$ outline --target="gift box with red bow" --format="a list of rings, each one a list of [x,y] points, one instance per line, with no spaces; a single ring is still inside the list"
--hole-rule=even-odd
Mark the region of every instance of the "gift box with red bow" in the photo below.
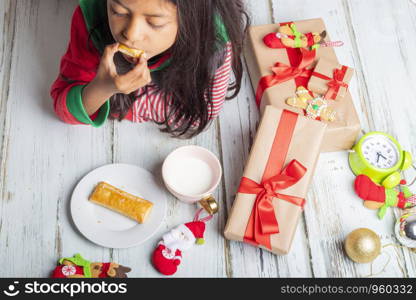
[[[325,123],[309,119],[291,111],[278,109],[272,106],[266,106],[252,147],[224,233],[227,239],[245,242],[268,250],[276,254],[285,254],[289,252],[299,219],[302,213],[309,184],[312,178],[326,127]]]
[[[331,41],[322,19],[313,19],[300,21],[249,27],[248,35],[244,52],[252,85],[256,95],[256,102],[262,114],[267,105],[272,105],[279,108],[289,110],[304,115],[305,110],[285,104],[287,99],[295,96],[296,90],[299,86],[307,87],[318,61],[323,59],[339,63],[332,45],[337,43]],[[351,149],[361,129],[359,119],[352,100],[351,93],[347,89],[342,100],[328,100],[328,104],[336,113],[336,120],[327,123],[327,127],[322,145],[321,152],[330,152]],[[281,45],[274,48],[270,47],[270,34],[276,33],[276,37],[279,36],[279,27],[289,25],[288,29],[293,30],[293,38],[312,35],[321,38],[321,44],[305,43],[306,47],[296,47],[303,43],[294,42],[295,48],[285,47]]]
[[[323,95],[327,99],[333,100],[337,100],[341,101],[345,96],[348,90],[350,81],[353,75],[354,71],[353,69],[347,66],[341,65],[338,62],[329,60],[322,57],[318,62],[315,68],[312,73],[311,77],[308,83],[308,89],[316,93]]]

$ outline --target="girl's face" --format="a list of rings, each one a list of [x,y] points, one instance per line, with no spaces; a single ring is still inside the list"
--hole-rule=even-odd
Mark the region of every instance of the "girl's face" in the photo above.
[[[165,0],[107,0],[107,6],[110,29],[115,41],[124,44],[128,47],[145,51],[149,59],[167,50],[174,44],[178,30],[177,10],[175,5],[169,1]],[[130,60],[127,56],[126,59]]]

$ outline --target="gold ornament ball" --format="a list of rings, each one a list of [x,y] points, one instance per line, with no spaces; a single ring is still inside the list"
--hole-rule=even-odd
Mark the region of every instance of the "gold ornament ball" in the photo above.
[[[368,263],[374,261],[376,257],[380,255],[381,251],[381,242],[379,237],[376,233],[369,229],[365,228],[361,228],[355,230],[348,235],[345,241],[345,250],[349,258],[355,262],[360,263]]]

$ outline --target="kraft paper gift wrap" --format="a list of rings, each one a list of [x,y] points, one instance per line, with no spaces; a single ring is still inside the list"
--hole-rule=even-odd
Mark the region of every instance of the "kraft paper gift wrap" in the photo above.
[[[289,252],[299,219],[302,213],[306,194],[315,169],[326,127],[324,123],[304,117],[298,114],[271,106],[266,106],[252,147],[245,168],[241,182],[249,182],[253,185],[262,185],[268,189],[266,194],[271,195],[266,202],[261,204],[257,202],[262,192],[262,188],[255,187],[257,194],[243,191],[241,183],[223,234],[227,239],[244,242],[266,249],[276,254],[283,255]],[[260,206],[265,207],[267,218],[273,218],[277,225],[278,233],[268,234],[259,237],[267,241],[260,244],[252,237],[253,217]],[[298,166],[305,172],[298,177],[299,168],[293,173],[288,172],[284,174],[284,169]],[[287,188],[282,189],[274,188],[283,182],[291,182]],[[259,223],[254,220],[254,227]],[[276,184],[269,184],[274,180]]]
[[[324,98],[342,101],[346,94],[348,90],[349,84],[354,72],[353,68],[348,67],[340,64],[338,62],[329,60],[322,57],[318,62],[314,70],[308,83],[308,89],[315,93],[322,95],[328,95]]]
[[[250,27],[244,51],[249,73],[254,91],[257,91],[261,77],[272,75],[271,68],[278,62],[282,63],[288,66],[298,66],[302,55],[301,49],[272,49],[266,46],[263,41],[264,36],[272,32],[277,32],[280,24],[272,24]],[[330,105],[336,112],[336,120],[332,122],[328,122],[322,146],[321,152],[329,152],[349,149],[353,146],[360,131],[360,124],[358,116],[353,104],[351,94],[347,91],[344,98],[338,101],[331,100]],[[286,104],[287,99],[294,96],[297,86],[302,85],[306,88],[310,77],[317,62],[321,57],[333,61],[338,62],[334,49],[330,47],[319,47],[314,58],[312,63],[305,68],[308,71],[296,78],[273,86],[266,89],[258,104],[261,114],[267,105],[272,105],[279,108],[293,111],[303,115],[304,113],[302,109],[292,107]],[[322,19],[313,19],[293,22],[296,26],[298,31],[303,33],[314,32],[322,32],[326,30],[325,25]],[[330,41],[328,33],[324,41]]]

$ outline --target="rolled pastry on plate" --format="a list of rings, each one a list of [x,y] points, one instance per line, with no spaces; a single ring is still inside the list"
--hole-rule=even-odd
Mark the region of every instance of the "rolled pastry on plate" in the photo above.
[[[127,55],[137,59],[141,57],[144,53],[144,51],[143,50],[133,49],[126,46],[122,44],[120,44],[118,48],[119,51]]]
[[[97,204],[117,212],[138,222],[139,223],[144,223],[146,220],[153,206],[153,203],[149,201],[139,197],[135,196],[113,186],[105,182],[99,182],[92,193],[89,198],[90,201]]]

